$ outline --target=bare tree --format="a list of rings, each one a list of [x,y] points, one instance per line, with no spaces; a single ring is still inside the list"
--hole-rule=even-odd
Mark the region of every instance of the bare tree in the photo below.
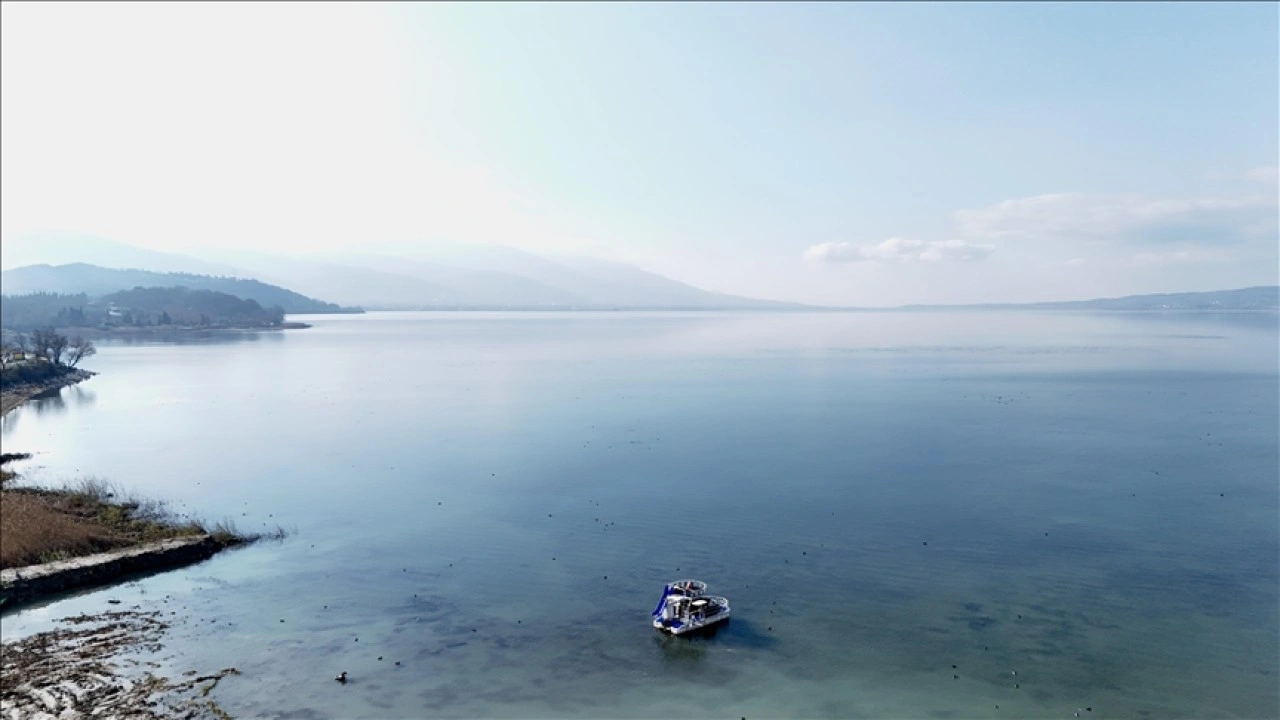
[[[53,331],[49,347],[49,358],[52,363],[56,365],[63,365],[63,356],[69,344],[67,336]]]
[[[56,334],[52,328],[35,328],[30,335],[30,344],[32,352],[38,357],[48,360],[51,341],[51,335]]]
[[[59,333],[52,327],[38,328],[32,332],[31,341],[34,353],[38,356],[43,358],[56,365],[62,364],[62,357],[68,346],[69,342],[67,337]]]
[[[96,354],[96,348],[91,340],[86,339],[81,336],[76,336],[70,339],[68,354],[68,365],[74,368],[82,359]]]

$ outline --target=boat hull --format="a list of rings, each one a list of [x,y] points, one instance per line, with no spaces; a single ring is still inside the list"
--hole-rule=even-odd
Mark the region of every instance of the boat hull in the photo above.
[[[665,625],[660,619],[654,619],[653,626],[658,630],[673,635],[681,635],[697,631],[712,626],[729,619],[730,615],[730,609],[725,609],[715,615],[700,621],[692,621],[676,626]]]

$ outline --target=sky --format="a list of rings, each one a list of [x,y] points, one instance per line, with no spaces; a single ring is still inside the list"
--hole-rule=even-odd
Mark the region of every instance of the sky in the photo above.
[[[48,230],[90,234],[164,251],[239,248],[293,255],[452,243],[503,244],[540,253],[585,255],[627,262],[706,289],[754,297],[836,305],[1036,301],[1228,288],[1280,282],[1277,193],[1280,116],[1280,6],[1274,3],[989,4],[611,3],[591,4],[5,3],[0,11],[0,242]]]

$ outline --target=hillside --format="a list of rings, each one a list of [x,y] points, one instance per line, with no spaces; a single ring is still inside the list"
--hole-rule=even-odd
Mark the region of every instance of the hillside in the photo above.
[[[63,265],[33,265],[0,272],[0,287],[6,295],[18,295],[39,292],[66,294],[84,294],[95,297],[138,287],[186,287],[192,290],[208,290],[255,302],[264,307],[276,306],[291,314],[360,312],[359,311],[314,299],[293,291],[257,280],[182,273],[163,273],[144,270],[108,268],[82,263]]]
[[[236,249],[191,249],[192,255],[149,250],[102,238],[84,236],[5,237],[4,293],[41,291],[103,293],[135,287],[184,285],[196,289],[210,289],[252,299],[265,306],[278,304],[290,313],[335,311],[303,306],[298,299],[262,294],[255,289],[227,284],[231,277],[248,278],[342,305],[381,309],[696,309],[803,308],[796,304],[752,299],[710,292],[627,264],[572,257],[548,257],[506,246],[407,242],[398,246],[337,255],[311,255],[304,259]],[[29,269],[40,264],[57,268],[70,265],[79,269],[67,275]],[[80,263],[123,273],[151,272],[145,276],[87,272]]]
[[[116,269],[141,268],[160,273],[182,273],[218,276],[237,276],[235,269],[230,266],[201,260],[183,254],[152,250],[94,235],[64,232],[8,233],[3,239],[4,252],[0,256],[0,269],[5,270],[37,264],[58,265],[81,263]]]
[[[1135,295],[1131,296],[1075,301],[1042,303],[1032,304],[1027,307],[1047,309],[1139,310],[1269,310],[1280,309],[1280,286],[1256,286],[1247,288],[1217,291]]]
[[[266,328],[283,326],[284,312],[280,307],[263,308],[258,302],[210,290],[194,290],[183,287],[151,287],[115,292],[96,298],[83,294],[34,293],[25,295],[5,296],[0,304],[0,326],[8,331],[25,332],[41,327],[111,329],[185,327],[222,328]]]
[[[336,301],[376,309],[708,309],[797,308],[801,305],[738,297],[710,292],[626,264],[578,258],[549,258],[502,246],[468,247],[464,253],[433,253],[429,247],[407,254],[350,253],[326,256],[321,259],[300,259],[239,251],[224,251],[215,255],[219,261],[239,267],[246,274],[275,280],[305,292],[321,294]]]

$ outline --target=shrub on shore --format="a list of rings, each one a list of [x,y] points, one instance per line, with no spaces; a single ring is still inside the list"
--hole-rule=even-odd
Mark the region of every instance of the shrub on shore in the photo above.
[[[25,487],[0,490],[0,568],[16,567],[70,558],[167,539],[208,534],[219,544],[230,546],[262,538],[280,538],[284,536],[283,528],[259,535],[242,534],[229,520],[211,524],[197,518],[175,516],[163,503],[129,497],[113,484],[94,478],[88,478],[56,488]]]

